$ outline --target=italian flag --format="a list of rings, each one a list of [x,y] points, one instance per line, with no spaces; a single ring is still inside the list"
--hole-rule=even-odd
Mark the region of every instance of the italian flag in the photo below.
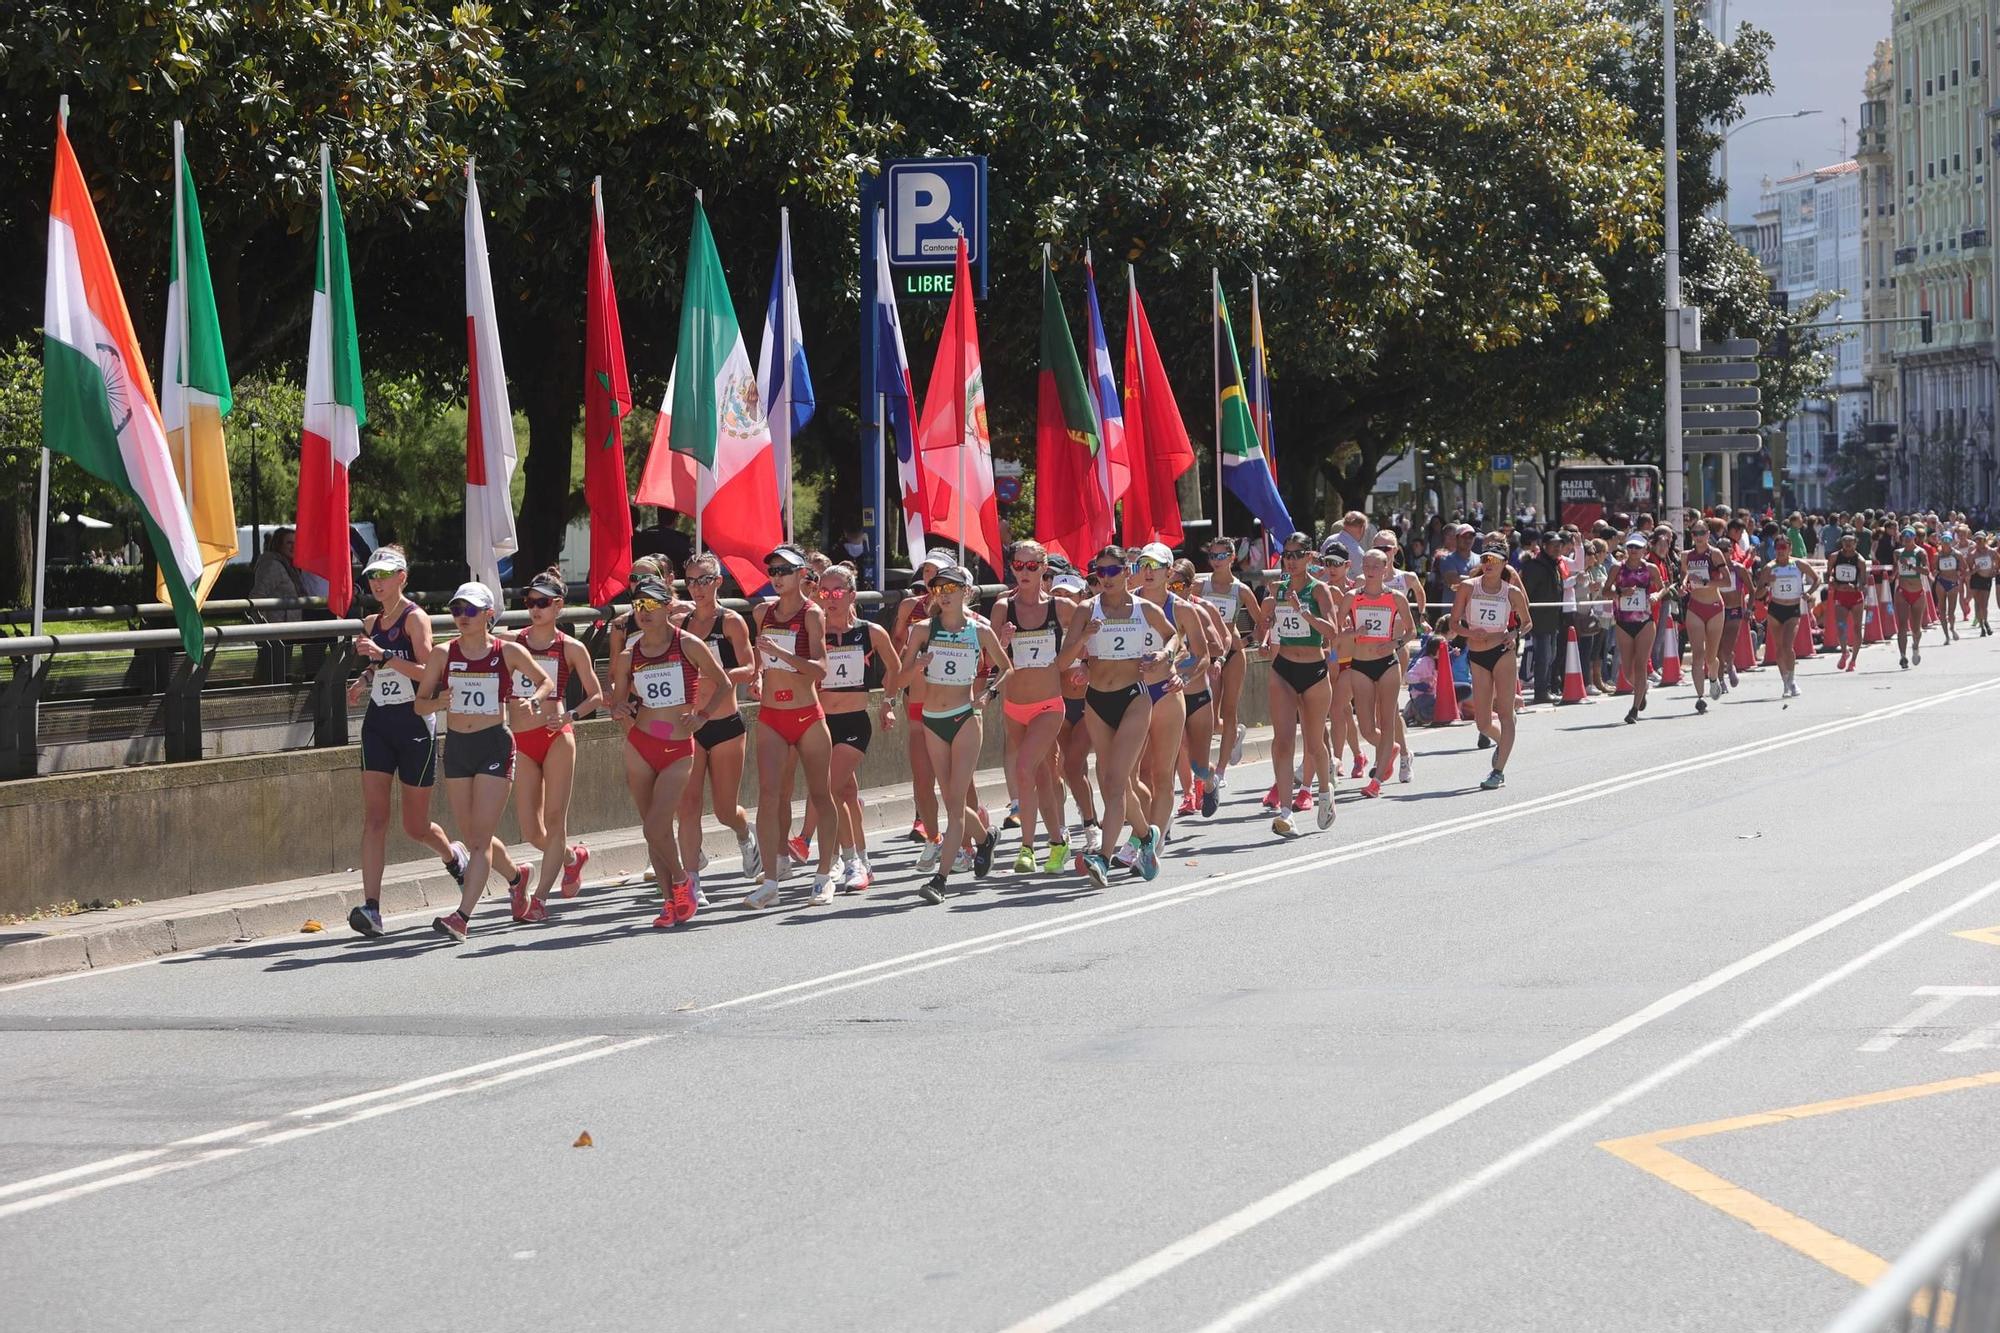
[[[746,594],[764,586],[763,558],[783,541],[772,441],[753,366],[749,361],[704,209],[696,202],[676,359],[636,498],[640,502],[695,515],[697,548],[711,548]]]
[[[45,444],[129,497],[139,510],[190,659],[200,660],[203,622],[193,591],[201,578],[203,557],[175,472],[155,395],[87,188],[60,120],[48,233],[43,414]]]
[[[344,231],[328,149],[321,146],[322,207],[317,246],[304,405],[295,544],[295,565],[326,580],[329,587],[328,605],[335,616],[345,616],[353,601],[352,558],[349,542],[349,469],[358,457],[365,412],[354,308]]]
[[[173,240],[169,251],[170,277],[160,390],[163,428],[201,552],[203,570],[195,590],[196,602],[203,605],[225,563],[237,552],[236,522],[222,424],[232,407],[231,388],[207,261],[193,175],[185,155],[182,125],[174,122],[176,190]],[[166,601],[164,578],[160,593]]]

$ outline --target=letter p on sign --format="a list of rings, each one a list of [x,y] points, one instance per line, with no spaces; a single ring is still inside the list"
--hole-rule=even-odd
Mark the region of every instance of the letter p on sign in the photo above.
[[[914,260],[920,257],[917,233],[919,226],[937,222],[945,217],[951,202],[949,186],[943,177],[933,172],[912,171],[897,173],[894,181],[896,193],[895,206],[896,229],[892,244],[895,257],[900,260]]]

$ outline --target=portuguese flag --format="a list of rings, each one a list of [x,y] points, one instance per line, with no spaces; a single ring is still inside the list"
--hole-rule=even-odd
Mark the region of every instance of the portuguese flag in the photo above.
[[[64,128],[59,120],[47,250],[43,416],[45,444],[128,497],[139,510],[189,658],[200,659],[203,623],[193,590],[202,578],[203,557],[170,455],[159,408],[90,197]]]

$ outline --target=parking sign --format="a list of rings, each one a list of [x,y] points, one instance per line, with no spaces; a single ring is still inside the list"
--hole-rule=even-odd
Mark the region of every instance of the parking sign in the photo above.
[[[899,160],[887,163],[882,177],[889,259],[896,273],[899,298],[942,299],[951,296],[956,250],[961,235],[967,243],[968,261],[977,274],[982,299],[986,288],[986,159],[978,157]]]

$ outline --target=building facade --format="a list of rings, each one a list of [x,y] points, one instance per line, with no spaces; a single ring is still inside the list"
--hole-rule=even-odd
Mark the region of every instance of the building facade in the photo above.
[[[1889,270],[1898,323],[1890,330],[1896,373],[1897,430],[1888,461],[1889,500],[1894,505],[1993,509],[1995,369],[1993,264],[1990,226],[1993,198],[1994,81],[1991,70],[2000,0],[1901,0],[1895,5],[1888,124],[1895,245]],[[1920,321],[1930,315],[1930,340],[1926,343]]]
[[[1894,64],[1892,42],[1878,42],[1865,77],[1855,158],[1859,180],[1862,315],[1867,321],[1890,320],[1898,314],[1894,257],[1898,244],[1896,232],[1899,196],[1892,153]],[[1869,416],[1860,443],[1882,455],[1894,444],[1901,415],[1893,325],[1870,323],[1860,331],[1861,367],[1869,392]],[[1843,432],[1841,443],[1858,442]]]

